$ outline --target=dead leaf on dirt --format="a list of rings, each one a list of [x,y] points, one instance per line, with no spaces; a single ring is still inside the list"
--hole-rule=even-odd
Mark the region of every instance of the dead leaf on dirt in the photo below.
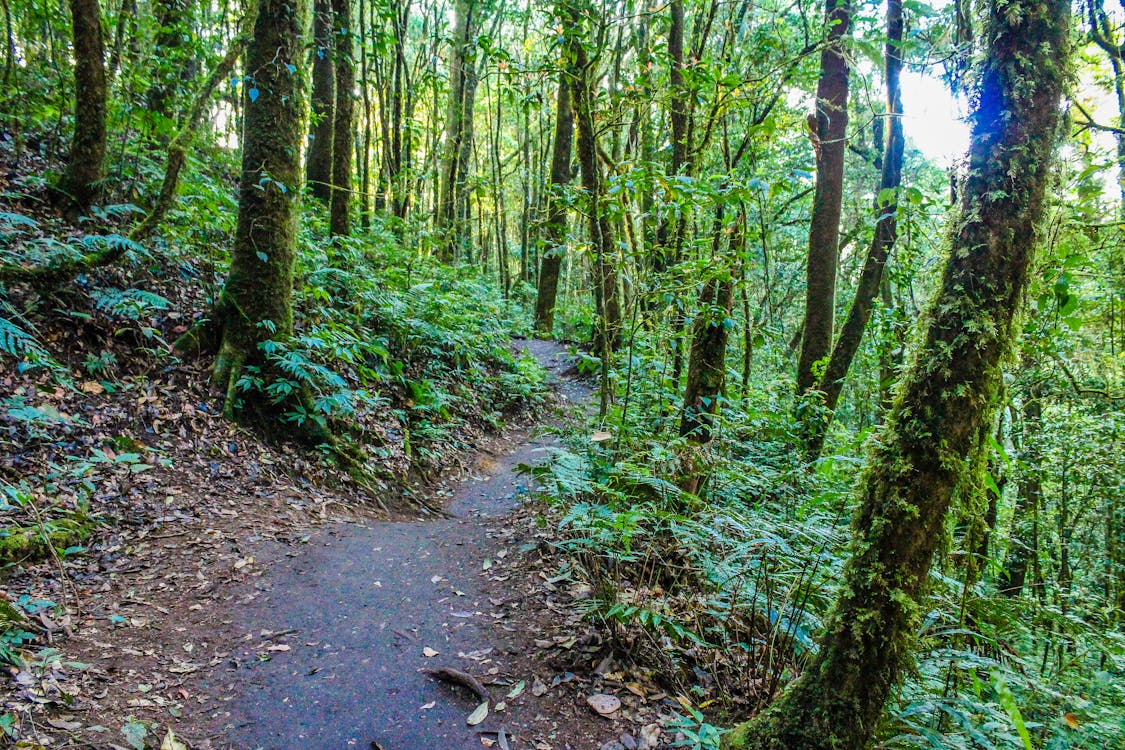
[[[165,735],[161,743],[160,750],[188,750],[188,746],[179,740],[170,728]]]
[[[642,686],[636,682],[625,682],[624,687],[635,695],[643,699],[646,695]]]
[[[531,691],[534,696],[539,697],[545,694],[548,690],[547,685],[540,680],[536,679],[532,687]]]
[[[268,647],[267,651],[274,652],[286,652],[291,650],[291,646],[284,644],[276,644]]]
[[[613,437],[612,433],[605,431],[597,431],[592,434],[590,438],[591,442],[599,443],[612,439]]]
[[[70,731],[79,729],[83,726],[81,722],[60,718],[50,718],[46,720],[48,724],[53,727],[61,730]]]
[[[511,700],[519,696],[526,688],[526,680],[521,680],[510,690],[506,696],[507,699]]]
[[[93,395],[101,395],[105,390],[101,384],[95,381],[87,381],[82,383],[81,388],[82,392]]]
[[[1072,729],[1078,729],[1080,726],[1080,722],[1078,716],[1072,712],[1066,712],[1063,718],[1068,727]]]
[[[483,722],[488,715],[489,707],[488,701],[484,701],[467,717],[466,722],[468,726],[476,726]]]
[[[254,562],[254,556],[248,556],[250,557],[243,558],[239,560],[234,563],[234,569],[239,570]]]
[[[437,651],[430,647],[427,646],[423,648],[422,653],[424,657],[431,658],[437,656],[440,652]]]
[[[436,706],[436,701],[432,701],[420,706],[420,710],[427,710],[431,709]]]

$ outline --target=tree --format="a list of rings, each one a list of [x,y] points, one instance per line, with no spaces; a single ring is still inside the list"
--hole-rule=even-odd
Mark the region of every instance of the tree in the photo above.
[[[573,107],[578,130],[576,147],[580,168],[589,236],[593,251],[594,291],[596,317],[593,338],[593,349],[603,357],[603,378],[608,368],[608,355],[621,344],[621,316],[617,274],[613,258],[615,245],[609,219],[605,188],[598,160],[598,145],[594,119],[595,83],[596,78],[594,61],[587,54],[584,36],[587,25],[581,11],[572,4],[566,3],[563,9],[563,19],[567,26],[564,43],[568,74],[572,82]],[[602,396],[604,412],[606,393],[603,382]]]
[[[806,303],[797,376],[797,390],[800,395],[817,384],[816,364],[828,355],[832,346],[836,279],[848,117],[849,73],[845,45],[850,33],[852,9],[850,0],[825,0],[826,39],[821,54],[815,116],[809,115],[809,133],[816,157],[816,183],[809,229],[809,246],[806,269]]]
[[[99,196],[104,172],[107,133],[106,129],[107,91],[99,0],[70,0],[74,59],[75,95],[75,124],[67,166],[56,186],[56,198],[71,212],[85,212]]]
[[[560,270],[565,251],[567,224],[567,208],[562,192],[571,179],[571,164],[574,127],[574,117],[569,90],[568,72],[560,72],[557,94],[554,141],[553,145],[546,225],[544,230],[546,246],[542,254],[538,281],[535,314],[535,326],[537,331],[548,336],[552,333]]]
[[[240,399],[252,414],[270,414],[279,408],[264,392],[240,390],[240,381],[249,366],[268,374],[270,366],[262,345],[267,340],[283,342],[293,333],[292,293],[300,178],[300,150],[304,135],[302,111],[306,95],[302,37],[306,7],[301,0],[262,0],[246,56],[245,120],[238,221],[228,277],[214,309],[210,323],[177,343],[182,348],[217,348],[212,380],[226,391],[224,412],[232,417]]]
[[[336,95],[336,77],[334,19],[332,0],[314,0],[313,23],[311,116],[312,125],[306,158],[306,179],[311,195],[326,204],[331,200]]]
[[[823,412],[814,409],[806,428],[809,433],[806,449],[810,457],[819,454],[827,428],[837,405],[845,379],[860,345],[876,299],[883,284],[883,271],[897,238],[898,191],[901,185],[905,142],[902,123],[901,74],[902,67],[903,11],[901,0],[887,0],[887,42],[885,50],[886,121],[880,180],[875,198],[876,226],[849,311],[816,389],[823,397]]]
[[[940,285],[929,309],[919,342],[881,433],[875,441],[858,493],[859,506],[853,519],[853,543],[841,590],[818,649],[801,675],[764,713],[725,736],[724,747],[781,750],[860,748],[869,745],[891,689],[906,664],[928,574],[951,499],[995,409],[1004,359],[1010,346],[1015,311],[1025,289],[1059,124],[1068,53],[1069,2],[1065,0],[989,2],[968,157],[954,234]]]
[[[452,34],[449,64],[449,78],[450,86],[441,170],[441,185],[436,217],[440,239],[439,256],[447,262],[455,261],[467,239],[467,219],[468,199],[466,193],[473,137],[473,119],[478,78],[475,44],[475,35],[480,23],[480,0],[456,0],[454,7],[454,28]]]
[[[332,129],[332,185],[330,207],[330,227],[332,235],[345,236],[350,235],[350,221],[352,156],[354,115],[354,95],[355,77],[352,56],[352,45],[353,32],[350,0],[332,0],[336,43],[335,66],[336,71],[335,92],[335,110]]]

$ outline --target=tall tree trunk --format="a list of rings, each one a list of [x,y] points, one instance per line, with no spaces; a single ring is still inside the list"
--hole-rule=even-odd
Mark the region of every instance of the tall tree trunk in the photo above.
[[[291,336],[293,323],[291,302],[296,244],[297,214],[300,191],[300,150],[304,137],[302,111],[305,99],[305,52],[302,36],[306,8],[304,0],[262,0],[246,59],[247,74],[259,95],[244,98],[245,118],[239,215],[229,274],[215,310],[213,336],[219,345],[213,372],[215,383],[226,390],[225,413],[232,416],[238,398],[253,412],[271,415],[287,407],[273,403],[263,392],[239,393],[237,385],[245,366],[257,365],[267,374],[272,371],[259,345],[266,340],[284,341]]]
[[[733,304],[733,274],[719,267],[716,271],[722,276],[708,278],[700,295],[699,310],[694,321],[679,434],[698,444],[710,442],[720,399],[724,391],[726,376],[726,350]],[[723,230],[723,209],[720,203],[716,208],[713,237],[714,242],[713,263],[718,260]],[[732,250],[744,244],[744,228],[741,215],[734,228],[736,234],[731,240]]]
[[[835,293],[848,114],[849,73],[845,46],[850,34],[852,8],[850,0],[825,0],[827,38],[821,55],[815,117],[809,116],[810,135],[816,156],[816,184],[809,233],[809,245],[806,270],[807,288],[802,340],[797,373],[797,390],[800,395],[816,385],[816,364],[828,355],[832,346]]]
[[[1038,554],[1037,535],[1038,512],[1042,502],[1042,452],[1039,444],[1042,430],[1042,386],[1033,382],[1024,397],[1020,436],[1020,470],[1016,503],[1013,513],[1012,528],[1004,569],[1001,574],[998,589],[1001,594],[1010,597],[1018,597],[1023,591],[1030,562]]]
[[[621,337],[621,317],[613,239],[604,187],[597,156],[598,148],[593,112],[595,95],[595,71],[586,51],[581,30],[586,27],[578,11],[568,4],[565,16],[573,27],[567,30],[565,42],[569,74],[573,83],[572,93],[575,118],[578,129],[576,147],[581,173],[582,186],[585,193],[589,235],[593,250],[594,288],[596,318],[593,336],[593,347],[603,358],[603,377],[609,368],[608,355],[619,346]],[[603,412],[606,393],[603,387]]]
[[[350,0],[331,0],[335,25],[334,34],[336,47],[335,62],[336,75],[335,86],[335,110],[333,124],[332,167],[332,185],[330,205],[330,232],[336,236],[348,236],[350,232],[350,210],[352,191],[352,163],[354,116],[354,97],[355,77],[352,57],[354,28],[352,18]]]
[[[861,748],[869,745],[891,690],[908,660],[926,581],[953,494],[996,407],[1003,360],[1010,346],[1014,314],[1025,290],[1060,120],[1060,103],[1067,75],[1069,0],[992,0],[989,5],[965,181],[956,226],[941,283],[924,321],[925,329],[883,430],[873,442],[853,521],[853,545],[841,589],[819,648],[803,673],[766,711],[724,737],[724,747],[781,750]]]
[[[336,89],[335,57],[336,59],[332,0],[314,0],[312,66],[311,118],[312,122],[311,133],[306,156],[306,178],[309,194],[328,205],[331,196]]]
[[[456,0],[454,7],[454,26],[451,42],[449,71],[450,91],[442,160],[440,193],[437,210],[437,227],[439,231],[439,258],[450,263],[457,258],[469,232],[466,213],[467,207],[465,188],[472,149],[472,128],[477,78],[474,44],[475,29],[478,25],[476,17],[477,0]]]
[[[574,127],[574,115],[571,104],[567,71],[562,71],[559,77],[554,140],[545,231],[545,246],[542,252],[537,292],[535,319],[536,330],[547,336],[552,335],[560,271],[566,247],[567,221],[566,203],[562,194],[571,179],[571,162]]]
[[[190,85],[197,73],[197,66],[194,57],[194,42],[191,24],[191,0],[159,0],[158,27],[154,40],[153,54],[156,61],[154,80],[147,93],[147,109],[164,118],[173,118],[176,114],[177,92],[181,86]]]
[[[100,10],[97,0],[70,0],[74,60],[75,94],[75,122],[72,143],[67,165],[55,189],[56,202],[66,207],[69,213],[79,213],[88,210],[100,194],[107,146],[106,116],[107,112],[107,90]]]
[[[897,238],[898,191],[901,185],[904,148],[900,78],[902,66],[903,13],[902,0],[887,0],[887,37],[885,67],[887,103],[886,139],[882,157],[881,174],[875,200],[877,218],[874,235],[865,260],[850,309],[817,388],[823,395],[823,412],[813,416],[806,428],[808,434],[807,451],[811,457],[820,453],[827,428],[836,408],[846,375],[859,348],[881,286],[885,265]]]

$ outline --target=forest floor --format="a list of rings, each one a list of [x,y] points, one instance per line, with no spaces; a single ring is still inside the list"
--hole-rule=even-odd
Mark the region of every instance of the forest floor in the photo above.
[[[522,342],[552,373],[560,410],[528,417],[422,491],[430,504],[445,508],[445,518],[395,517],[357,509],[354,499],[310,486],[276,469],[284,457],[231,441],[227,457],[260,469],[232,474],[212,461],[145,490],[164,497],[164,523],[125,531],[88,576],[74,572],[53,583],[54,597],[75,600],[62,619],[40,613],[37,625],[67,657],[23,664],[0,696],[9,710],[42,705],[22,735],[58,747],[191,748],[381,748],[385,750],[437,750],[481,747],[592,750],[659,746],[671,739],[660,727],[676,704],[644,675],[632,674],[581,613],[590,588],[569,574],[548,509],[522,499],[530,487],[517,467],[542,461],[553,439],[550,431],[590,397],[587,387],[569,376],[564,347],[549,342]],[[482,717],[482,699],[462,683],[488,693],[488,714]],[[49,577],[49,562],[36,569]]]

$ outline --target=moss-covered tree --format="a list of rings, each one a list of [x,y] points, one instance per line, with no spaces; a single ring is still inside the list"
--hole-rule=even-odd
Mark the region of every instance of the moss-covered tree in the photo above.
[[[858,491],[859,505],[853,519],[853,544],[842,587],[819,647],[801,676],[761,715],[724,736],[724,747],[760,750],[836,750],[866,747],[871,741],[891,690],[907,662],[933,555],[940,541],[947,510],[996,408],[1002,365],[1010,346],[1015,312],[1025,288],[1059,125],[1068,54],[1069,0],[991,0],[982,38],[986,47],[978,74],[968,161],[948,260],[913,355],[881,434],[876,439]]]
[[[304,137],[305,67],[303,40],[305,5],[301,0],[262,0],[246,55],[245,118],[238,221],[229,274],[213,313],[210,325],[182,343],[186,345],[212,344],[218,347],[213,373],[214,382],[226,391],[224,412],[231,416],[239,399],[253,412],[267,414],[278,408],[265,394],[252,391],[241,393],[237,384],[248,366],[257,366],[266,374],[270,370],[260,344],[268,340],[284,341],[292,334],[293,318],[291,305],[300,181],[300,152]]]
[[[98,197],[104,175],[107,133],[106,129],[107,91],[100,8],[97,0],[70,0],[74,62],[75,94],[75,120],[70,152],[65,170],[55,187],[57,202],[72,212],[86,211]]]

